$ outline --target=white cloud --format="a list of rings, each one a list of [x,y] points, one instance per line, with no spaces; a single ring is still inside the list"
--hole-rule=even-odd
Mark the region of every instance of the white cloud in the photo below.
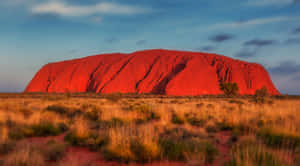
[[[288,5],[293,3],[295,1],[293,0],[248,0],[247,5],[252,6],[260,7],[269,6]]]
[[[78,16],[88,16],[96,14],[133,14],[149,12],[151,10],[144,8],[135,6],[125,5],[120,4],[116,3],[102,2],[95,5],[78,6],[74,5],[70,5],[62,2],[56,1],[52,1],[45,3],[39,4],[32,6],[31,11],[34,14],[55,14],[63,16],[71,16],[75,17]]]
[[[222,23],[214,25],[211,27],[209,27],[214,29],[225,28],[237,28],[248,27],[262,25],[273,23],[276,23],[285,21],[289,21],[300,20],[300,16],[293,16],[295,17],[289,16],[277,16],[277,17],[259,18],[245,21],[233,22]]]

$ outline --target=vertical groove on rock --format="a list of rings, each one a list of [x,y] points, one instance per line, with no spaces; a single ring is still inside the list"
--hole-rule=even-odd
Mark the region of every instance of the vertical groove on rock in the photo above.
[[[136,92],[139,92],[139,87],[140,83],[146,79],[152,70],[154,65],[159,61],[160,57],[161,56],[159,56],[155,58],[153,62],[150,66],[143,78],[137,82],[135,88],[136,86],[135,90],[136,88]]]
[[[151,93],[158,94],[165,94],[166,87],[168,84],[172,79],[173,78],[179,73],[184,70],[186,66],[186,62],[182,62],[182,63],[177,64],[168,75],[164,77],[164,79],[157,84],[152,90]]]
[[[110,80],[105,83],[99,91],[101,94],[102,91],[105,87],[107,85],[115,79],[118,75],[129,63],[135,56],[134,55],[130,57],[129,58],[120,68],[111,78]]]
[[[49,92],[49,87],[50,87],[52,82],[50,76],[51,78],[51,72],[52,74],[51,68],[50,64],[48,68],[50,68],[47,70],[49,70],[47,82],[46,88],[46,92]]]
[[[95,84],[95,81],[94,77],[96,76],[94,76],[97,71],[103,64],[103,63],[101,60],[100,62],[97,66],[91,73],[89,77],[89,78],[86,89],[87,92],[93,92],[95,87],[94,88]]]

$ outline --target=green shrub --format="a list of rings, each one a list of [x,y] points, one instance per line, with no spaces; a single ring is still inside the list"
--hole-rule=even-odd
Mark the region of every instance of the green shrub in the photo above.
[[[65,135],[64,140],[70,144],[74,146],[78,146],[82,144],[86,139],[87,138],[81,138],[76,136],[78,135],[74,134],[76,133],[70,132],[69,133]]]
[[[34,112],[28,109],[22,108],[24,109],[20,109],[19,112],[21,112],[25,118],[29,118],[33,113]]]
[[[130,151],[134,154],[135,158],[135,161],[144,163],[145,162],[149,162],[158,159],[160,154],[153,151],[143,144],[138,140],[132,140],[130,144]]]
[[[78,117],[83,115],[85,113],[80,109],[69,109],[69,110],[65,115],[69,117],[67,118],[73,118]]]
[[[230,96],[237,95],[239,90],[238,85],[237,83],[233,82],[224,82],[220,84],[220,90],[224,92],[224,94]]]
[[[69,130],[69,128],[65,123],[61,122],[57,124],[57,128],[61,131],[59,132],[67,132],[65,131]]]
[[[125,123],[122,119],[114,117],[115,118],[110,119],[112,120],[106,121],[102,121],[100,122],[100,126],[104,127],[102,128],[106,128],[119,127],[125,125]]]
[[[49,122],[41,122],[40,124],[36,124],[28,126],[17,126],[10,129],[9,134],[9,138],[16,140],[22,139],[28,137],[35,137],[52,136],[56,136],[60,134],[65,131],[65,130],[66,129],[61,126],[56,126],[53,124]]]
[[[269,94],[268,90],[266,86],[264,86],[260,89],[257,89],[255,92],[255,97],[268,97],[269,95]]]
[[[24,132],[25,128],[23,127],[18,126],[16,127],[10,128],[9,132],[8,134],[10,139],[17,140],[19,140],[25,138],[25,130]]]
[[[85,142],[85,146],[89,148],[92,151],[96,151],[98,150],[107,144],[109,140],[108,137],[104,136],[90,136]]]
[[[272,129],[268,128],[262,128],[257,134],[257,136],[263,140],[268,146],[275,147],[279,147],[284,145],[293,149],[295,149],[299,144],[300,146],[300,136],[288,134],[286,134],[274,131]]]
[[[162,159],[181,161],[183,161],[187,160],[187,155],[196,154],[203,154],[207,157],[206,162],[207,163],[211,162],[214,159],[217,154],[217,150],[214,145],[204,139],[204,136],[196,132],[197,133],[190,132],[183,128],[175,128],[167,130],[162,134],[160,135],[159,144],[160,146]]]
[[[30,127],[33,131],[32,135],[30,134],[24,134],[27,135],[28,137],[35,136],[54,136],[58,135],[63,132],[62,130],[51,123],[47,122],[42,122],[42,123],[35,125],[33,125]]]
[[[125,163],[129,163],[131,161],[136,161],[136,157],[133,155],[131,151],[129,151],[126,153],[119,153],[119,152],[108,148],[104,148],[102,151],[102,153],[105,159],[111,161],[116,161]]]
[[[191,145],[186,142],[180,142],[170,139],[161,139],[160,142],[160,144],[164,158],[166,158],[170,160],[185,160],[185,153],[188,151],[193,151],[195,147],[196,146]]]
[[[173,114],[172,117],[171,122],[175,124],[184,124],[184,119],[183,119],[177,115],[175,114]]]
[[[60,114],[64,115],[62,114],[67,114],[69,112],[69,108],[68,108],[64,106],[55,104],[56,105],[50,105],[45,109],[48,111],[50,111]]]
[[[102,110],[96,107],[92,107],[94,108],[92,110],[85,113],[85,117],[90,120],[95,121],[99,121],[101,120]]]
[[[133,108],[134,110],[135,111],[136,111],[144,115],[145,121],[157,120],[160,119],[160,115],[159,115],[155,112],[154,111],[151,107],[152,106],[150,106],[146,104],[140,104],[142,105],[138,105]]]
[[[47,144],[46,148],[44,152],[45,159],[51,161],[56,161],[62,158],[65,152],[65,145],[61,143],[57,142],[53,140],[51,140],[47,142]]]
[[[207,127],[205,128],[208,133],[214,133],[218,131],[218,128],[214,125],[207,125],[209,126],[205,126]]]
[[[240,105],[244,104],[244,102],[240,100],[229,100],[229,103],[234,104],[240,104]]]
[[[212,144],[208,142],[205,142],[203,143],[204,145],[205,161],[205,163],[212,163],[218,154],[218,149]]]
[[[187,118],[187,121],[190,125],[195,126],[203,127],[205,125],[206,121],[207,120],[201,119],[199,119],[195,117],[191,117]]]
[[[102,147],[108,143],[108,137],[105,135],[94,134],[90,133],[90,135],[88,137],[84,138],[79,137],[75,134],[76,133],[70,132],[64,138],[65,141],[74,146],[77,146],[86,147],[93,151],[97,151],[98,150]]]
[[[202,108],[204,105],[204,103],[199,103],[197,104],[196,105],[197,108]]]
[[[217,123],[218,128],[222,131],[230,131],[235,127],[233,125],[226,122],[227,121],[223,121],[219,123]]]
[[[188,139],[181,141],[179,141],[175,139],[170,138],[168,139],[164,139],[164,138],[160,140],[160,145],[162,150],[162,154],[163,158],[170,160],[181,161],[185,161],[187,156],[185,155],[189,154],[204,153],[206,158],[205,159],[205,163],[212,163],[218,153],[218,151],[214,145],[206,141],[203,141],[195,139]]]

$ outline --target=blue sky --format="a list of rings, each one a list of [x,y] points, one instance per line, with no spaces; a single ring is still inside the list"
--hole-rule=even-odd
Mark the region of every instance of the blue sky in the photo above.
[[[0,92],[21,92],[40,67],[50,62],[82,57],[95,54],[115,52],[129,53],[138,50],[158,48],[194,51],[212,52],[239,59],[263,64],[269,72],[275,84],[282,93],[295,94],[300,94],[300,0],[171,0],[50,0],[0,0]]]

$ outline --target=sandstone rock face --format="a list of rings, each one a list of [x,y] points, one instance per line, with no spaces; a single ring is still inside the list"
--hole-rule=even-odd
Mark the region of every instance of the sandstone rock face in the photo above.
[[[85,92],[108,93],[118,92],[125,93],[147,93],[173,95],[188,95],[223,94],[219,89],[220,82],[235,82],[239,85],[239,94],[253,94],[256,90],[266,86],[271,94],[275,95],[279,93],[273,84],[267,72],[261,65],[253,63],[249,63],[218,55],[196,52],[175,51],[165,50],[147,50],[126,54],[116,53],[91,56],[84,58],[48,64],[43,67],[35,76],[26,88],[25,92],[54,92],[58,93],[65,92]]]

